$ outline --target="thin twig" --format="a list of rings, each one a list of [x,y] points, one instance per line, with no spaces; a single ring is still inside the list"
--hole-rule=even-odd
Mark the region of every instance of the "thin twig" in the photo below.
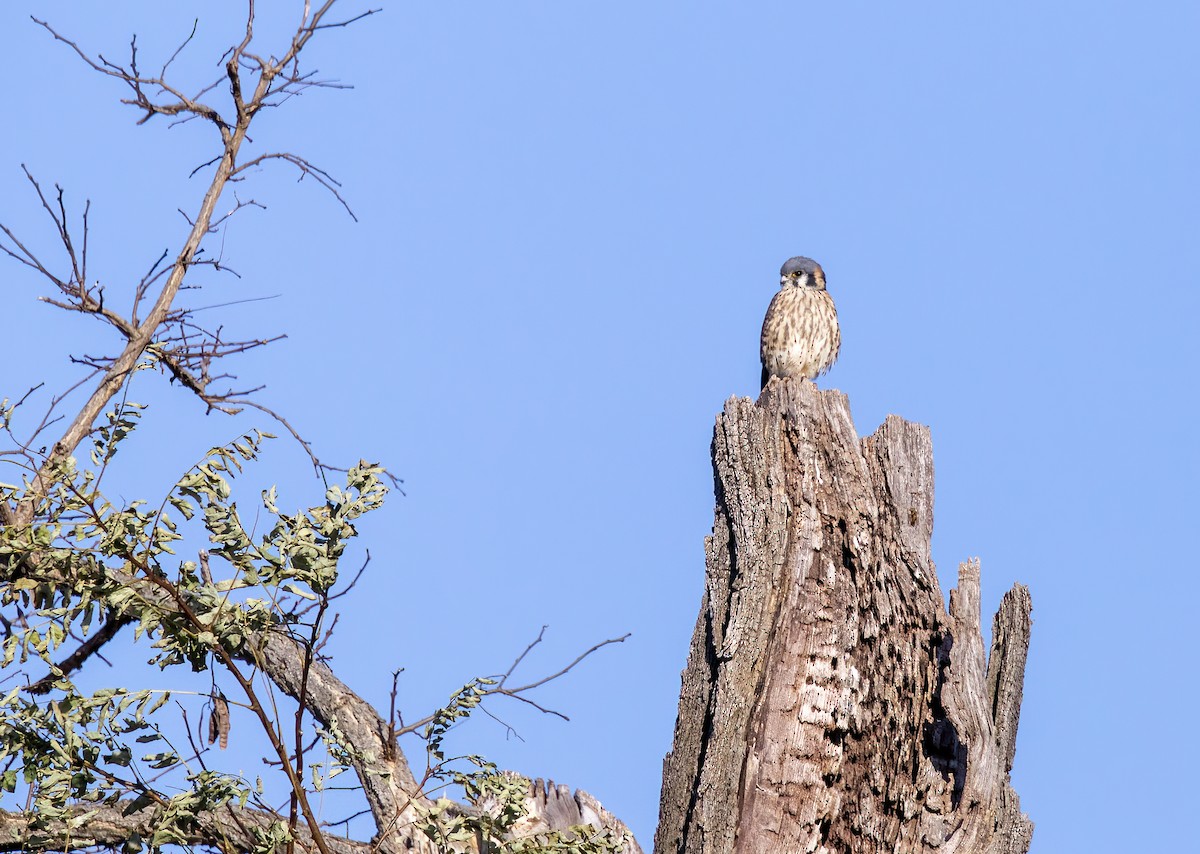
[[[630,632],[622,636],[601,641],[579,655],[570,663],[558,671],[543,678],[517,688],[505,688],[506,681],[516,667],[526,656],[530,650],[540,642],[546,628],[544,625],[539,635],[516,659],[505,674],[497,680],[496,685],[481,687],[478,694],[484,698],[495,695],[507,696],[525,703],[545,714],[553,715],[565,720],[570,720],[565,714],[545,707],[523,695],[527,692],[556,679],[562,677],[595,652],[610,644],[621,643],[631,636]],[[397,728],[396,735],[403,735],[418,731],[434,720],[437,715],[430,715],[411,724]]]
[[[271,160],[281,160],[292,164],[300,171],[298,182],[310,175],[336,198],[353,220],[357,222],[357,217],[340,193],[341,183],[334,178],[327,171],[316,166],[304,158],[289,152],[275,152],[261,155],[244,162],[232,173],[235,177],[248,170]],[[241,180],[236,178],[232,180]]]
[[[585,659],[598,650],[611,644],[621,643],[630,637],[632,633],[627,633],[619,637],[605,640],[594,645],[578,656],[570,663],[558,671],[541,679],[518,688],[504,689],[503,693],[512,696],[519,693],[531,690],[566,674]],[[503,686],[508,678],[507,674],[498,687]]]

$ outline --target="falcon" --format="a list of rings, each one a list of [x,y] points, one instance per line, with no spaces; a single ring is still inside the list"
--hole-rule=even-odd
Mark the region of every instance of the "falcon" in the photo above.
[[[837,359],[841,339],[834,302],[827,291],[824,273],[820,265],[810,258],[798,256],[789,259],[781,268],[780,290],[771,301],[764,320],[760,342],[762,369],[761,379],[763,389],[773,376],[811,380],[827,371]]]

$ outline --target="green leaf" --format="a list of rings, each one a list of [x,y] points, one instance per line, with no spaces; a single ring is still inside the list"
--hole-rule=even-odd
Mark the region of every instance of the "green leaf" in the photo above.
[[[148,792],[142,792],[133,800],[125,805],[122,810],[122,815],[127,816],[131,815],[156,803],[154,799]]]
[[[307,600],[314,601],[318,601],[318,596],[310,592],[301,589],[291,582],[281,585],[284,590],[295,595]]]

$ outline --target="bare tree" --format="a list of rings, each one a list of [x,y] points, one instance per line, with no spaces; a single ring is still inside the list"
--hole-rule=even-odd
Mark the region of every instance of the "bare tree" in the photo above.
[[[707,543],[707,584],[683,682],[673,750],[666,759],[655,851],[666,852],[969,852],[973,854],[1025,854],[1033,829],[1008,781],[1014,755],[1030,626],[1030,594],[1019,583],[1005,596],[994,622],[990,655],[985,656],[980,630],[979,563],[963,564],[947,615],[930,554],[933,499],[932,449],[928,429],[891,415],[872,437],[857,438],[845,395],[798,381],[774,379],[756,402],[732,398],[718,419],[712,447],[718,502],[713,532]]]
[[[79,384],[52,396],[44,414],[24,417],[38,397],[38,388],[0,406],[0,425],[10,441],[0,454],[18,482],[0,487],[0,601],[9,692],[0,702],[0,787],[25,801],[22,807],[0,812],[0,850],[138,849],[176,843],[230,851],[495,851],[638,851],[629,831],[588,795],[502,772],[479,757],[446,757],[442,742],[448,729],[489,697],[502,695],[533,704],[530,692],[617,638],[598,644],[555,674],[520,685],[514,674],[524,652],[504,675],[470,680],[441,710],[406,724],[395,705],[383,714],[359,697],[332,670],[321,652],[335,621],[331,608],[349,584],[340,572],[358,518],[380,506],[388,490],[385,470],[365,462],[340,470],[323,463],[287,420],[255,399],[256,388],[234,388],[223,361],[276,339],[227,340],[180,301],[198,267],[222,268],[204,249],[216,229],[255,200],[237,200],[220,216],[217,205],[254,168],[276,162],[319,184],[351,212],[331,174],[292,151],[245,154],[250,130],[258,115],[323,82],[301,62],[305,48],[323,33],[360,22],[378,10],[366,9],[334,17],[335,0],[296,3],[299,24],[281,50],[268,54],[257,46],[255,4],[249,0],[243,33],[222,57],[220,76],[193,92],[173,83],[172,70],[196,32],[149,72],[135,38],[121,64],[89,51],[45,21],[34,21],[93,70],[118,82],[142,124],[153,119],[204,123],[215,133],[215,155],[193,172],[211,175],[174,254],[163,253],[122,299],[132,306],[124,313],[89,272],[89,205],[73,220],[63,188],[49,191],[27,170],[30,187],[58,235],[61,253],[44,258],[9,225],[0,223],[0,250],[50,284],[47,303],[94,318],[115,331],[119,347],[112,355],[74,357],[86,372]],[[141,368],[161,371],[212,411],[232,414],[252,407],[275,421],[303,445],[319,475],[344,474],[344,483],[325,486],[323,501],[296,515],[280,511],[270,490],[261,499],[271,530],[260,535],[242,523],[229,483],[255,457],[266,434],[254,431],[209,452],[159,502],[118,504],[101,487],[119,444],[139,423],[140,407],[126,398],[130,377]],[[171,701],[166,693],[127,685],[88,693],[74,681],[128,625],[153,641],[153,664],[165,669],[188,666],[199,675],[196,696]],[[349,840],[320,821],[311,794],[343,769],[354,770],[374,829],[371,839]],[[269,747],[264,762],[283,780],[284,805],[272,804],[269,790],[219,766],[235,715],[255,722]],[[172,547],[189,527],[206,535],[211,547],[171,566]],[[422,761],[412,764],[399,745],[406,734],[424,739]],[[464,803],[431,796],[449,783],[460,787]],[[309,755],[318,744],[332,757],[315,769]],[[70,392],[80,392],[83,401],[69,410]],[[169,713],[182,716],[174,728],[163,719]],[[76,461],[90,451],[90,468]]]

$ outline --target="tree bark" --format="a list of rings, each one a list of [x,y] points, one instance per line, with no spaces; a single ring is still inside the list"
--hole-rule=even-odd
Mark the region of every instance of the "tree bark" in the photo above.
[[[51,821],[38,830],[30,830],[30,813],[0,811],[0,852],[109,850],[114,852],[130,850],[129,844],[133,839],[150,840],[157,828],[151,819],[152,809],[126,814],[131,802],[122,801],[114,806],[83,805],[73,808],[68,818]],[[224,852],[255,851],[258,844],[254,830],[266,831],[281,816],[227,806],[214,811],[200,814],[197,825],[184,835],[189,845],[205,846]],[[330,832],[323,841],[333,854],[376,854],[377,848],[371,844],[343,839]],[[296,851],[305,854],[319,850],[302,822],[296,829]],[[427,841],[425,847],[413,847],[414,854],[441,854]]]
[[[732,398],[717,419],[712,448],[717,503],[713,533],[706,541],[706,587],[683,681],[673,749],[666,757],[655,852],[847,852],[1025,854],[1033,829],[1009,783],[1031,623],[1029,590],[1018,584],[1006,595],[995,620],[990,658],[985,655],[980,629],[978,561],[963,564],[947,614],[930,553],[933,499],[932,449],[928,429],[891,415],[872,437],[857,438],[845,394],[818,390],[811,382],[774,379],[757,401]]]

